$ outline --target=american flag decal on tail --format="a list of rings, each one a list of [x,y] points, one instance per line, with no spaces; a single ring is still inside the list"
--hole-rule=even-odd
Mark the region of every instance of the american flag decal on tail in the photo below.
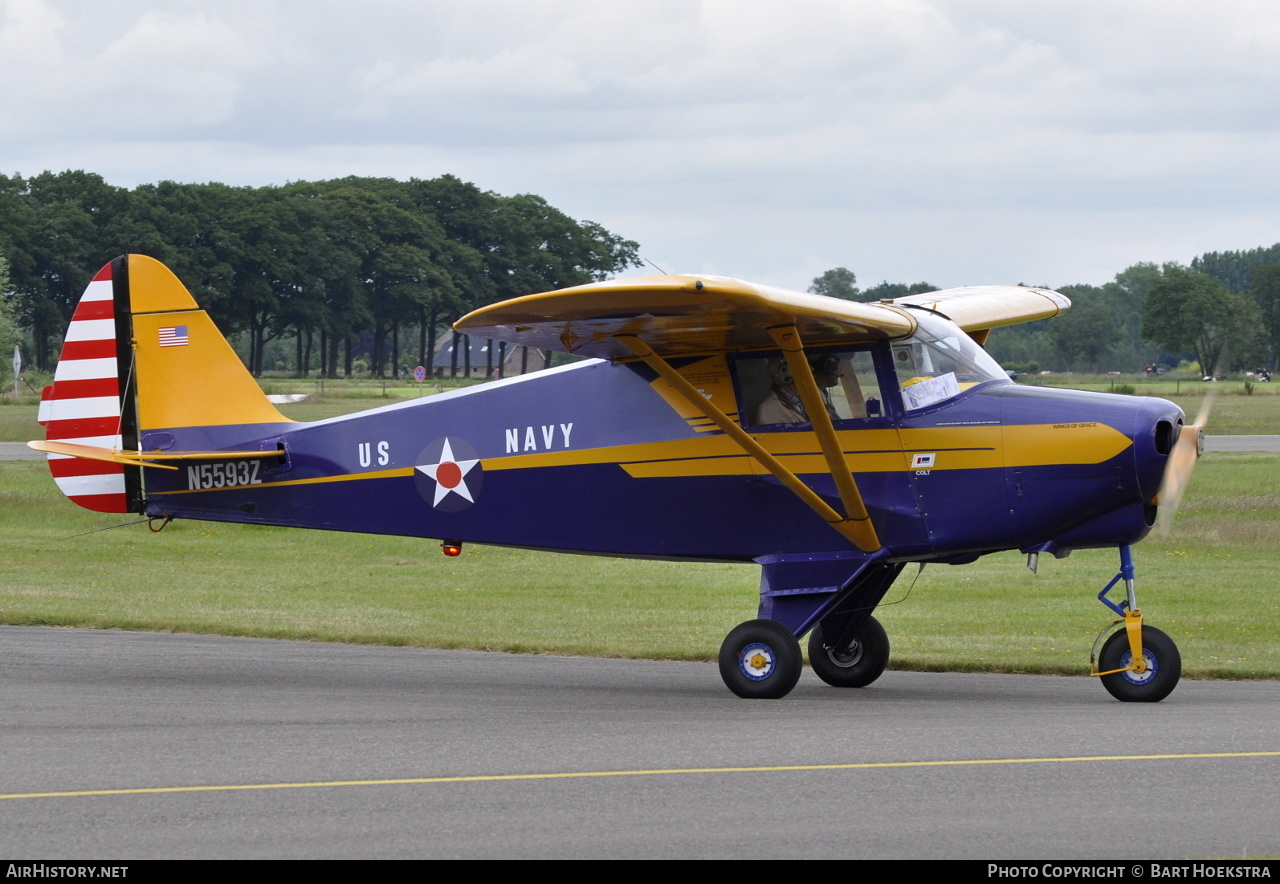
[[[163,327],[159,328],[159,346],[164,347],[187,346],[189,342],[188,326]]]
[[[46,427],[46,439],[113,449],[120,448],[121,401],[111,263],[107,265],[90,281],[77,306],[68,329],[52,386],[45,389],[38,420]],[[112,463],[49,454],[49,466],[59,488],[71,500],[84,507],[98,512],[128,512],[124,467]]]

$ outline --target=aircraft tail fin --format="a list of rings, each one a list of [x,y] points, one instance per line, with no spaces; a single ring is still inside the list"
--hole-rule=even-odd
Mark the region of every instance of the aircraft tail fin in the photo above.
[[[59,487],[69,499],[86,508],[103,513],[143,512],[142,467],[120,459],[72,454],[79,446],[100,452],[138,452],[169,447],[161,430],[228,425],[289,423],[268,400],[206,312],[200,309],[185,287],[164,264],[146,256],[126,255],[111,261],[92,278],[72,317],[52,385],[45,390],[39,412],[48,442],[67,443],[49,454],[50,469]]]

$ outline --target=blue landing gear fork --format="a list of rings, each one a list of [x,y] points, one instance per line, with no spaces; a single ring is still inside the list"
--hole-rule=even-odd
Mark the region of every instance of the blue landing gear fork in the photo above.
[[[1131,546],[1127,544],[1119,547],[1120,571],[1097,596],[1100,601],[1123,619],[1110,623],[1099,635],[1094,644],[1090,660],[1090,676],[1099,677],[1123,671],[1131,671],[1141,675],[1145,670],[1145,657],[1142,646],[1142,614],[1137,604],[1135,588],[1135,567],[1133,562]],[[1098,651],[1104,640],[1114,627],[1123,623],[1128,640],[1131,664],[1121,670],[1099,671],[1096,664],[1099,656]],[[1108,599],[1107,594],[1123,579],[1126,592],[1126,599],[1117,604]]]

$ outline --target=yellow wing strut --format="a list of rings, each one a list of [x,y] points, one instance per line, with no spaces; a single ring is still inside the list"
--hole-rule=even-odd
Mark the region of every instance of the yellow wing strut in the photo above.
[[[806,411],[842,500],[850,527],[857,535],[850,537],[863,552],[873,552],[881,546],[836,435],[834,427],[807,359],[798,330],[793,325],[773,328],[768,331],[784,354]]]

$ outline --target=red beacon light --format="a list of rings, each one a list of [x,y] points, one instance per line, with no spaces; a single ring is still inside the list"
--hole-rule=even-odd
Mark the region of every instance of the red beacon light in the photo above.
[[[459,556],[462,551],[462,546],[461,542],[443,541],[441,545],[442,552],[445,556],[454,557]]]

